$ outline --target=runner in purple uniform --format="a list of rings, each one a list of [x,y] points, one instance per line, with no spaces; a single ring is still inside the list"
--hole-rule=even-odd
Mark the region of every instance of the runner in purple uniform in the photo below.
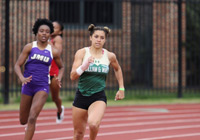
[[[64,69],[62,61],[60,57],[59,51],[51,46],[48,42],[50,35],[54,30],[53,25],[51,21],[46,19],[38,19],[35,23],[33,27],[33,32],[36,37],[36,41],[35,41],[24,46],[24,47],[15,65],[15,71],[19,78],[22,83],[22,90],[20,106],[20,123],[23,125],[27,124],[24,140],[31,140],[33,136],[35,131],[35,127],[37,118],[43,107],[45,103],[49,93],[49,85],[50,79],[49,72],[52,59],[54,60],[59,68],[59,73],[56,79],[60,88],[61,86],[61,80],[63,75]],[[24,75],[22,74],[21,67],[25,63]]]

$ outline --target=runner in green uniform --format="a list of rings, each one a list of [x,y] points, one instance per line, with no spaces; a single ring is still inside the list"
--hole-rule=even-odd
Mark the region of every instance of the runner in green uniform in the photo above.
[[[106,41],[106,39],[110,31],[109,27],[95,27],[92,23],[88,28],[90,35],[91,46],[80,49],[76,52],[70,76],[71,80],[79,79],[77,92],[74,100],[72,109],[74,132],[74,140],[82,140],[84,136],[86,125],[88,122],[90,133],[89,140],[95,140],[99,129],[100,124],[106,108],[107,101],[106,96],[104,90],[106,86],[106,77],[109,71],[109,64],[113,67],[115,74],[117,80],[119,85],[119,89],[116,94],[115,100],[120,100],[124,98],[124,87],[123,76],[122,71],[115,54],[106,50],[103,47]]]

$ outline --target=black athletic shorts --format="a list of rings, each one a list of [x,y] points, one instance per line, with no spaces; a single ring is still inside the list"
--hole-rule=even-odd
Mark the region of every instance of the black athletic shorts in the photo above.
[[[107,105],[107,99],[105,93],[105,91],[104,90],[96,93],[90,96],[83,96],[79,90],[77,90],[73,104],[73,106],[83,109],[88,110],[89,106],[96,101],[104,101]]]

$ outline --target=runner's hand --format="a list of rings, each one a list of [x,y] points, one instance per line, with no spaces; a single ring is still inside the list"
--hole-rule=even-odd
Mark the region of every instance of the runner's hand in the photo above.
[[[124,91],[120,90],[118,90],[117,94],[116,92],[115,100],[120,100],[124,99],[125,95],[124,97]]]
[[[56,75],[55,73],[54,75],[55,79],[59,87],[61,88],[61,81]]]
[[[94,62],[94,58],[95,57],[91,56],[86,60],[85,60],[81,66],[81,68],[84,72],[89,66],[91,62],[92,64]]]
[[[30,76],[25,78],[24,76],[21,80],[22,84],[22,87],[25,83],[26,84],[32,80],[32,75]]]

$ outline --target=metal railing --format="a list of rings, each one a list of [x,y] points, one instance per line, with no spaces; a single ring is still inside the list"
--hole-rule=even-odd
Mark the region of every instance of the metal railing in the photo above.
[[[110,35],[107,40],[105,48],[115,53],[118,59],[123,71],[126,90],[126,93],[131,94],[155,93],[158,94],[178,94],[178,97],[182,97],[182,93],[200,93],[200,50],[199,46],[200,26],[200,0],[94,0],[43,0],[39,1],[27,0],[2,0],[0,3],[0,20],[1,24],[0,31],[0,50],[1,54],[0,61],[1,70],[0,79],[0,97],[5,99],[5,103],[9,103],[9,96],[20,96],[21,85],[14,71],[14,65],[24,45],[34,40],[34,36],[31,30],[34,22],[38,18],[48,18],[52,20],[59,20],[64,23],[65,28],[63,36],[64,46],[62,57],[65,64],[65,74],[63,78],[62,85],[61,94],[66,95],[73,92],[77,86],[77,82],[72,82],[69,78],[74,55],[78,49],[90,45],[89,36],[87,28],[91,23],[97,25],[108,26],[112,30]],[[117,90],[118,85],[112,68],[107,78],[107,90]]]

